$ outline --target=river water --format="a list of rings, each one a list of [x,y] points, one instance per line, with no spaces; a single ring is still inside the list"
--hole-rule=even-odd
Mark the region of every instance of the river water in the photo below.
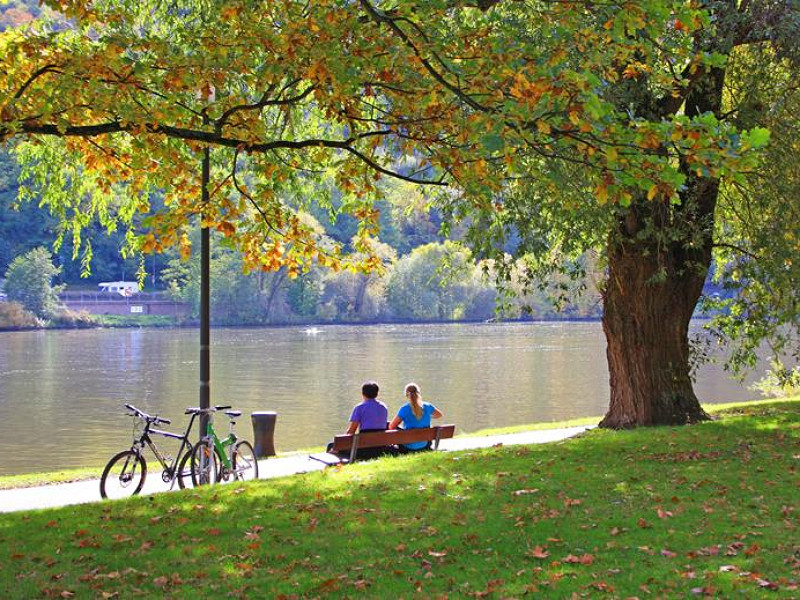
[[[229,328],[212,330],[212,404],[231,404],[245,413],[237,426],[240,436],[253,439],[248,414],[254,411],[277,411],[276,443],[278,452],[324,445],[334,433],[343,431],[353,405],[360,400],[360,385],[366,379],[378,380],[382,398],[393,414],[403,403],[402,387],[411,380],[419,383],[425,400],[435,403],[460,433],[486,428],[604,414],[608,400],[608,377],[601,324],[594,322],[554,322],[548,323],[343,326],[268,328]],[[199,334],[193,329],[96,329],[0,333],[0,475],[102,465],[112,454],[130,444],[132,420],[122,416],[125,402],[173,420],[173,431],[185,427],[184,408],[198,404],[199,360]],[[757,396],[716,366],[705,366],[699,374],[696,389],[703,402],[730,402]],[[226,429],[218,417],[218,431]]]

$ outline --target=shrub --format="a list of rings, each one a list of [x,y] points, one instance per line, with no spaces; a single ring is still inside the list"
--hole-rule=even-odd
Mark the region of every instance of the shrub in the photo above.
[[[78,311],[74,311],[67,309],[63,309],[56,312],[52,315],[50,320],[53,325],[66,327],[79,328],[88,328],[96,326],[98,323],[96,317],[84,310]]]
[[[5,291],[9,300],[20,302],[25,308],[40,317],[48,317],[58,308],[58,294],[64,286],[52,286],[52,278],[59,274],[62,269],[53,265],[50,252],[45,247],[38,247],[14,259],[11,263],[6,274]]]
[[[43,324],[34,314],[26,310],[22,304],[18,302],[13,301],[11,302],[0,302],[0,328],[5,329],[24,329],[41,327]]]

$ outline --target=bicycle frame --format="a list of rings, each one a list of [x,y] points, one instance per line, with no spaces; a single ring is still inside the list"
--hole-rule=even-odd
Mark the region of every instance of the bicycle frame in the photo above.
[[[170,490],[174,487],[178,468],[181,458],[192,450],[192,445],[189,439],[189,435],[196,417],[198,413],[191,413],[191,417],[186,430],[183,434],[178,434],[154,428],[152,422],[147,421],[138,441],[135,441],[131,449],[135,452],[141,454],[145,446],[149,447],[162,467],[162,480],[166,483],[170,483]],[[158,448],[153,440],[150,436],[150,433],[178,440],[181,440],[181,444],[173,460],[170,462],[167,458]]]
[[[228,449],[232,448],[237,440],[236,435],[231,431],[226,438],[221,440],[214,429],[211,421],[208,421],[207,428],[206,437],[210,438],[213,442],[218,454],[222,461],[224,470],[232,471],[232,463],[230,457],[230,452]]]

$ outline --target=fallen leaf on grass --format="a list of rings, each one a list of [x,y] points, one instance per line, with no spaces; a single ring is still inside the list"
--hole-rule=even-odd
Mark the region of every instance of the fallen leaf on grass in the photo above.
[[[659,507],[657,509],[657,513],[659,518],[664,519],[673,517],[673,513],[671,511],[667,511],[663,510]]]
[[[660,553],[661,553],[661,555],[666,557],[669,558],[673,558],[678,557],[676,553],[666,549],[662,549]]]
[[[522,489],[514,491],[512,494],[515,496],[520,496],[525,495],[534,494],[539,492],[539,489],[535,488],[525,488],[527,489]]]
[[[745,548],[744,554],[749,557],[752,556],[757,553],[760,548],[760,546],[756,543],[752,543],[746,550]]]
[[[533,549],[526,552],[526,556],[539,559],[544,559],[549,556],[549,552],[542,546],[536,545]]]
[[[156,587],[160,588],[166,586],[169,580],[166,576],[162,576],[155,578],[153,581],[153,585]]]

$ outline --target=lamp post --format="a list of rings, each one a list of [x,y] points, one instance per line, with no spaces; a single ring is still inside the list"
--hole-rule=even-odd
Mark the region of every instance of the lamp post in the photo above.
[[[201,409],[208,409],[210,405],[210,233],[208,227],[202,221],[204,213],[201,213],[201,271],[200,294],[200,374],[199,405]],[[210,199],[208,188],[210,177],[210,148],[206,146],[203,151],[202,172],[202,201],[204,209],[208,204]],[[200,418],[200,438],[204,436],[207,430],[208,414],[203,412]]]
[[[200,294],[200,367],[199,408],[204,409],[210,408],[210,232],[208,226],[203,222],[206,210],[210,202],[209,184],[210,180],[210,146],[205,146],[203,150],[201,199],[202,205],[201,216],[201,271]],[[215,91],[212,85],[200,92],[197,95],[211,105],[215,99]],[[207,413],[202,413],[200,420],[200,438],[202,439],[206,434],[209,417]],[[209,125],[208,104],[202,111],[204,125]]]

